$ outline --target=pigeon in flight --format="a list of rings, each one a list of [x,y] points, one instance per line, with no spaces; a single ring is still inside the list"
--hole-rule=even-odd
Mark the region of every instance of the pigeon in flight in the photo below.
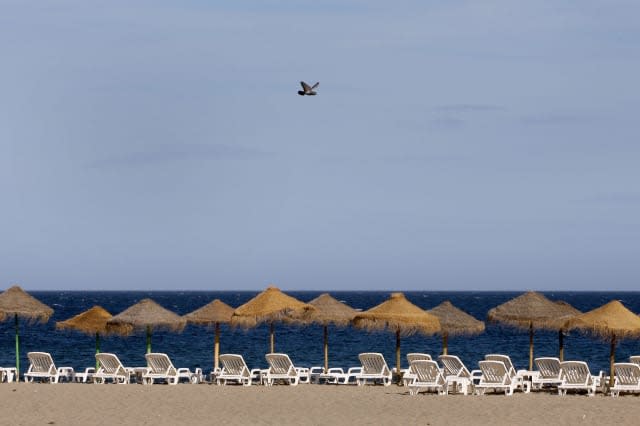
[[[300,82],[300,83],[303,89],[303,90],[298,91],[297,93],[302,96],[306,95],[310,96],[318,94],[317,93],[314,89],[315,89],[319,86],[319,82],[315,83],[313,86],[309,86],[308,84],[303,81]]]

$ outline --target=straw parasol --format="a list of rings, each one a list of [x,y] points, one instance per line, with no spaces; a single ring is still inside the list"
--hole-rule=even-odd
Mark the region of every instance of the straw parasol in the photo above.
[[[328,326],[332,324],[336,326],[347,326],[351,321],[358,311],[352,308],[344,303],[339,301],[327,293],[324,293],[307,303],[317,308],[313,311],[308,311],[296,318],[296,322],[307,324],[319,324],[323,326],[324,371],[328,372]]]
[[[221,323],[229,323],[234,310],[232,307],[217,299],[216,299],[208,304],[182,317],[190,324],[209,326],[213,325],[215,327],[214,348],[214,371],[218,371],[219,361],[219,348],[220,326]]]
[[[477,319],[456,307],[449,301],[445,301],[427,312],[439,318],[441,329],[441,333],[443,337],[443,354],[447,356],[448,350],[448,335],[469,335],[482,333],[485,329],[485,324]]]
[[[610,340],[611,345],[610,352],[610,375],[609,386],[612,387],[614,383],[614,373],[615,351],[616,344],[618,339],[631,338],[636,338],[640,337],[640,317],[629,310],[620,301],[614,300],[602,306],[586,313],[571,318],[564,324],[567,330],[573,329],[577,329],[599,338]]]
[[[576,314],[577,310],[566,303],[557,303],[550,300],[540,293],[530,291],[523,294],[500,305],[492,309],[488,313],[488,320],[492,322],[500,322],[521,329],[529,329],[529,370],[533,370],[533,351],[534,347],[533,340],[534,329],[543,329],[559,331],[560,358],[563,358],[563,350],[562,327],[565,321]]]
[[[107,321],[107,330],[115,329],[121,334],[126,335],[136,330],[146,330],[146,338],[147,353],[151,353],[151,337],[152,329],[163,329],[175,332],[181,332],[184,328],[186,324],[186,320],[173,312],[169,311],[150,299],[144,299]]]
[[[115,334],[120,334],[115,326],[110,330],[107,330],[107,321],[113,317],[107,310],[97,305],[69,319],[62,321],[56,323],[56,329],[61,330],[75,330],[90,335],[95,335],[96,341],[96,354],[100,352],[100,335]],[[98,366],[98,361],[96,361],[96,369]]]
[[[401,374],[400,343],[400,335],[406,336],[419,332],[426,335],[437,333],[441,330],[440,323],[437,317],[428,313],[424,310],[408,301],[403,293],[392,293],[388,300],[364,312],[357,314],[352,321],[355,327],[364,329],[369,331],[386,329],[395,332],[396,336],[396,355],[397,375]]]
[[[8,320],[13,316],[15,323],[16,368],[17,372],[17,380],[19,380],[20,369],[19,354],[19,318],[25,319],[29,322],[39,322],[43,323],[47,322],[53,313],[53,309],[39,301],[27,293],[18,286],[13,286],[0,294],[0,321]]]
[[[246,328],[254,327],[261,323],[269,323],[270,329],[270,352],[274,354],[274,323],[286,320],[305,311],[314,310],[313,306],[304,303],[282,292],[274,286],[270,286],[264,291],[246,303],[237,308],[234,312],[231,319],[231,325]]]

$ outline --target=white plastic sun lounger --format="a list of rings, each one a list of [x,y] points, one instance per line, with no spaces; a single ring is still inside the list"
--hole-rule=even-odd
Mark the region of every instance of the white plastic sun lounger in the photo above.
[[[74,380],[79,383],[86,383],[91,382],[95,373],[96,372],[94,367],[88,367],[82,372],[75,373],[75,375]]]
[[[603,372],[601,371],[598,376],[592,376],[586,363],[582,361],[566,361],[560,363],[562,374],[561,373],[562,382],[558,387],[559,395],[566,395],[568,390],[586,390],[589,396],[594,396],[601,383]]]
[[[640,365],[633,363],[614,363],[614,370],[615,380],[614,385],[610,390],[612,397],[618,397],[621,392],[627,392],[631,393],[640,392]]]
[[[231,354],[223,354],[218,357],[222,367],[222,368],[216,378],[217,385],[225,385],[229,382],[235,382],[244,386],[250,386],[253,380],[260,380],[260,369],[255,369],[251,370],[247,367],[246,363],[241,355]]]
[[[17,379],[17,371],[15,367],[0,367],[0,382],[5,382],[10,383]]]
[[[272,386],[276,380],[281,380],[294,386],[302,382],[308,382],[309,378],[309,370],[306,368],[299,368],[295,367],[287,354],[277,353],[273,353],[271,354],[266,354],[265,356],[269,366],[265,376],[267,386]]]
[[[130,383],[131,376],[135,374],[133,369],[124,367],[116,355],[112,353],[99,353],[95,355],[96,359],[99,363],[99,370],[93,375],[94,383],[106,383],[106,381],[110,380],[115,383],[122,384],[126,384]]]
[[[440,395],[445,395],[447,392],[447,386],[446,381],[436,362],[431,360],[416,360],[412,362],[410,367],[411,373],[414,377],[408,384],[409,391],[411,395],[416,395],[420,390],[435,391]]]
[[[146,372],[142,374],[142,383],[152,385],[156,379],[165,381],[170,385],[177,385],[181,379],[189,382],[195,384],[199,383],[202,376],[202,371],[198,368],[194,374],[187,368],[175,368],[167,354],[163,353],[147,353],[145,356],[148,368]]]
[[[385,386],[390,386],[392,379],[392,373],[387,364],[382,354],[380,353],[359,353],[359,359],[362,365],[362,369],[356,376],[356,381],[359,386],[363,386],[369,381],[373,382],[380,381]]]
[[[323,382],[327,384],[342,384],[346,385],[351,384],[357,384],[357,376],[361,374],[362,370],[362,367],[351,367],[345,372],[343,368],[333,367],[335,368],[329,368],[325,374],[323,371],[318,373],[314,375],[315,377],[314,383],[318,383]],[[324,369],[320,367],[322,370]]]
[[[537,369],[531,376],[531,382],[532,388],[538,390],[542,389],[545,385],[554,386],[560,385],[562,383],[560,363],[560,359],[553,357],[539,357],[534,360]]]
[[[406,355],[407,361],[410,366],[413,361],[420,360],[432,360],[431,354],[421,353],[410,353]],[[401,370],[402,374],[402,379],[405,385],[409,383],[414,377],[410,371],[410,367]]]
[[[476,394],[481,395],[485,393],[487,389],[492,389],[497,392],[503,390],[508,397],[513,394],[514,390],[518,388],[522,384],[517,381],[516,377],[512,375],[509,368],[502,361],[490,360],[484,360],[479,362],[480,369],[482,373],[479,383],[475,387]],[[529,391],[529,381],[524,382],[525,392]]]
[[[525,387],[524,375],[531,374],[526,370],[521,370],[517,371],[514,366],[509,356],[501,354],[489,354],[485,356],[485,360],[499,361],[504,363],[506,367],[511,379],[516,383],[516,386],[520,388],[527,394],[530,390],[530,386]]]
[[[630,356],[629,361],[630,363],[634,363],[640,365],[640,356]]]
[[[62,367],[56,368],[53,359],[49,353],[41,352],[30,352],[27,354],[30,364],[27,373],[23,374],[27,383],[32,382],[36,379],[40,379],[42,381],[48,381],[51,383],[57,383],[63,380],[72,381],[74,376],[74,371],[72,367]]]
[[[456,392],[460,391],[465,395],[471,392],[474,382],[480,379],[480,371],[476,370],[470,372],[457,355],[440,355],[438,358],[443,367],[443,374],[448,386],[453,386]]]

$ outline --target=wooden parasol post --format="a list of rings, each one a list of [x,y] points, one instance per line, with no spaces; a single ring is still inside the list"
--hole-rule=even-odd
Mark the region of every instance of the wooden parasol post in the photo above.
[[[559,359],[561,362],[564,361],[564,332],[561,328],[558,333],[559,347]]]
[[[614,365],[615,361],[616,336],[617,335],[613,334],[612,334],[611,340],[610,355],[610,369],[609,386],[610,390],[614,385],[614,379],[615,369]]]
[[[151,327],[152,326],[148,325],[146,327],[146,353],[151,353],[152,348],[151,347],[151,333],[152,335]]]
[[[219,322],[216,322],[215,325],[214,349],[214,372],[218,371],[219,365],[219,356],[220,334],[220,326]]]
[[[442,354],[444,355],[448,355],[448,334],[447,332],[443,332],[443,347]]]
[[[328,373],[328,326],[324,324],[323,329],[323,339],[324,359],[324,374]]]
[[[400,329],[396,329],[396,371],[398,378],[398,385],[401,385],[402,381],[401,362],[400,331]]]
[[[19,325],[18,316],[16,312],[15,317],[15,339],[16,361],[16,382],[19,382],[20,374],[20,363],[19,340]]]
[[[274,323],[272,322],[269,323],[270,327],[270,353],[275,353],[275,340]]]
[[[534,339],[533,322],[531,321],[530,320],[529,329],[529,371],[533,371],[533,366],[534,346]]]

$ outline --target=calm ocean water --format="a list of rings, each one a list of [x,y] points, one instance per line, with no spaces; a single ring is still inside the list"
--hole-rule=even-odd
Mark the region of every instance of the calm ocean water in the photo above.
[[[55,309],[54,314],[48,324],[29,324],[21,321],[21,368],[23,373],[29,365],[25,355],[29,351],[49,351],[58,366],[69,365],[81,370],[94,364],[95,338],[75,332],[55,330],[55,322],[67,319],[95,305],[100,305],[115,315],[143,298],[151,298],[163,306],[181,315],[192,311],[218,298],[230,305],[236,307],[254,297],[258,292],[30,292],[37,298]],[[450,337],[448,353],[460,356],[469,368],[477,368],[477,363],[487,353],[505,353],[510,355],[517,368],[526,368],[528,361],[528,333],[497,325],[487,324],[486,333],[469,337]],[[152,342],[154,352],[167,352],[177,367],[201,367],[207,372],[212,368],[213,330],[204,327],[188,326],[182,334],[154,332]],[[369,333],[351,328],[330,328],[329,335],[330,366],[348,367],[358,365],[357,355],[361,352],[382,352],[390,365],[394,364],[395,335],[385,332]],[[479,319],[485,320],[488,310],[522,293],[520,292],[405,292],[406,297],[421,308],[429,309],[447,300]],[[306,366],[323,365],[322,328],[318,326],[297,327],[278,324],[276,328],[276,351],[288,353],[296,365]],[[235,353],[242,354],[250,368],[266,367],[264,356],[268,351],[268,325],[249,330],[233,329],[223,325],[221,329],[221,353]],[[551,300],[563,300],[583,311],[591,310],[613,299],[619,300],[633,312],[640,312],[640,292],[543,292]],[[572,332],[565,340],[565,359],[587,360],[593,372],[608,369],[609,344]],[[127,367],[144,365],[145,337],[141,334],[128,337],[104,337],[101,344],[103,352],[115,352]],[[365,310],[388,299],[390,292],[332,292],[333,296],[355,308]],[[441,351],[441,337],[415,335],[402,339],[403,364],[405,354],[411,352],[426,352],[437,356]],[[15,366],[14,324],[12,320],[0,324],[0,366]],[[535,356],[557,356],[557,333],[537,331],[535,335]],[[640,341],[629,340],[621,343],[617,349],[617,360],[627,360],[630,355],[640,355]],[[287,292],[300,300],[308,301],[318,296],[321,292]]]

